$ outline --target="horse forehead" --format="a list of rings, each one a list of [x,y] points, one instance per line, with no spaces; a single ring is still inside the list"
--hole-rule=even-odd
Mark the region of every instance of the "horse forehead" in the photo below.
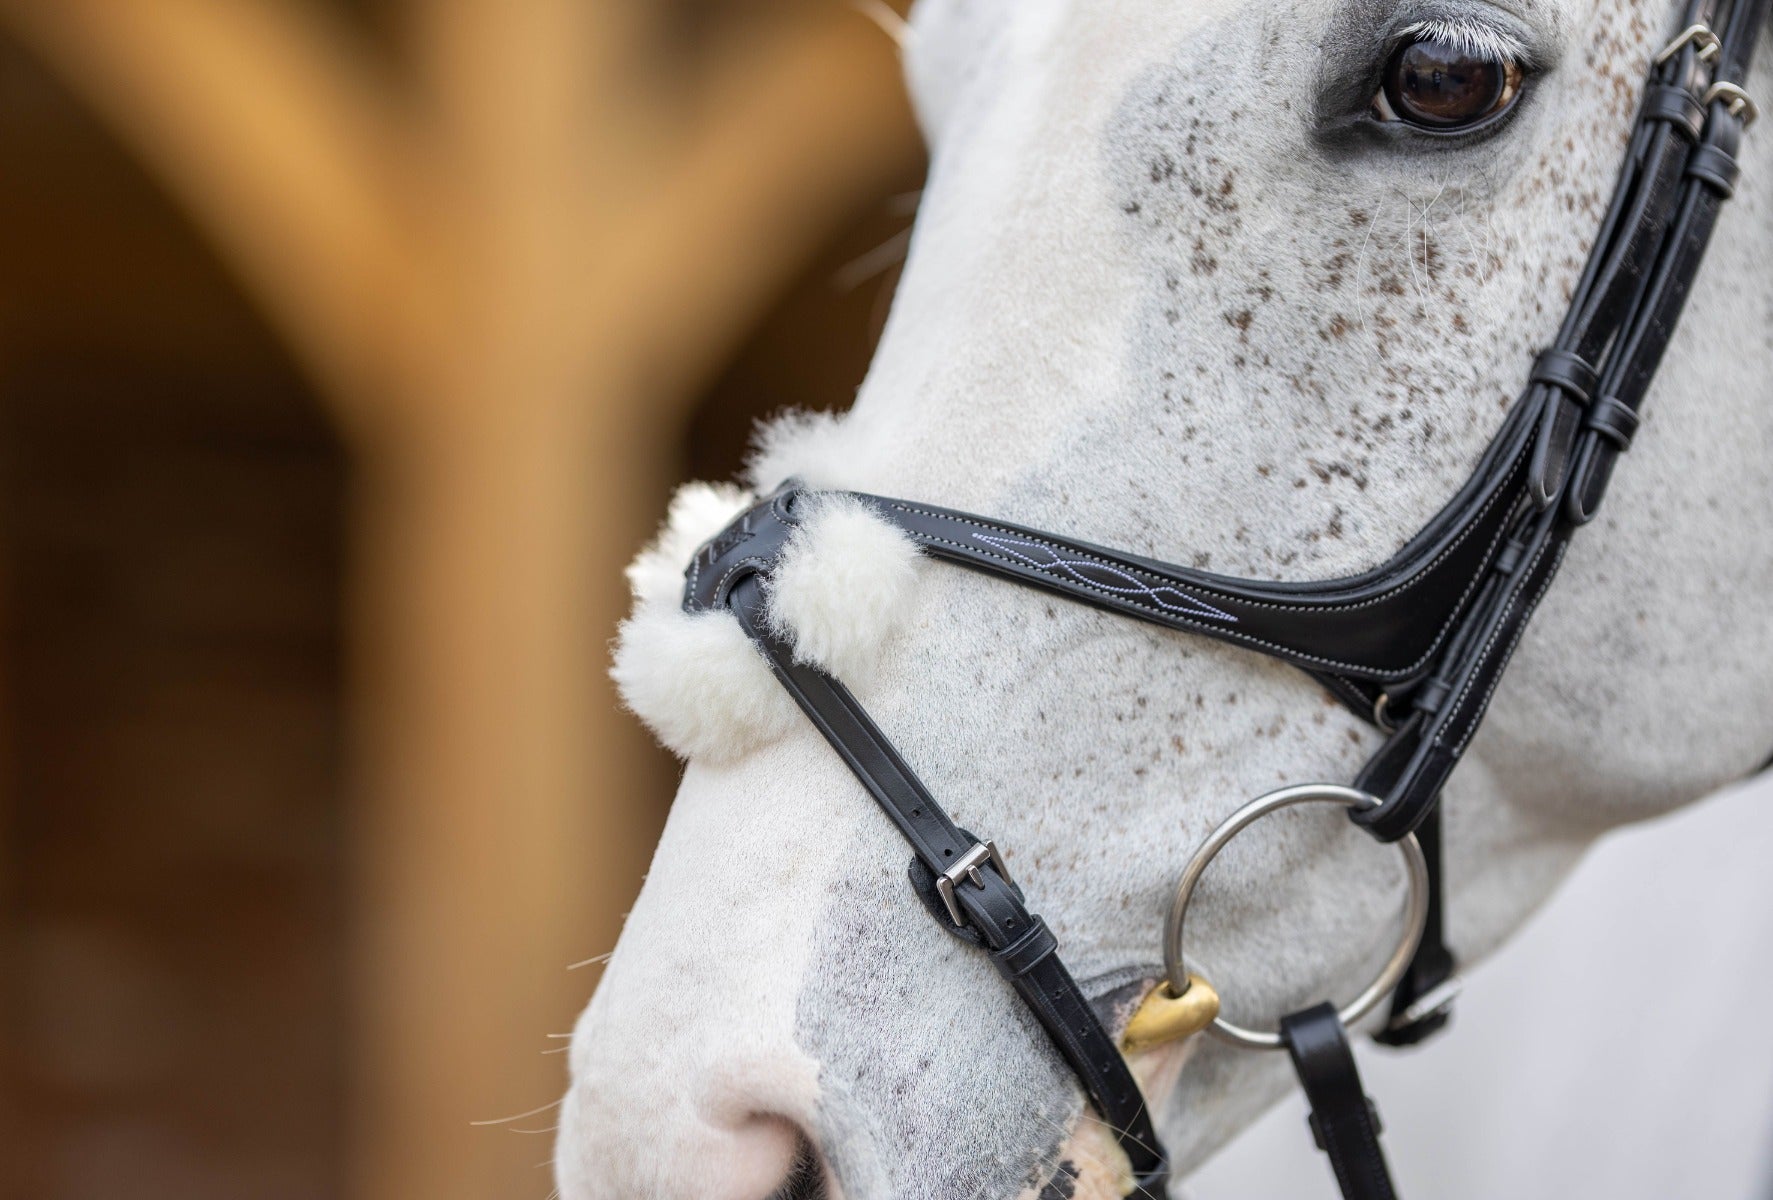
[[[1542,47],[1554,45],[1609,8],[1638,34],[1664,20],[1662,7],[1631,0],[1324,0],[1195,0],[1181,5],[1171,0],[917,0],[904,50],[908,82],[931,140],[940,144],[957,110],[991,105],[1035,77],[1081,109],[1117,88],[1117,82],[1153,63],[1191,56],[1214,61],[1219,70],[1195,81],[1202,91],[1236,90],[1240,84],[1284,90],[1289,80],[1314,77],[1324,57],[1368,28],[1403,26],[1418,10],[1425,16],[1492,9],[1537,30]],[[1213,46],[1199,41],[1198,34],[1215,25],[1260,41],[1271,56],[1253,73],[1223,59],[1224,35]],[[1633,38],[1610,43],[1623,56]]]
[[[1089,97],[1114,90],[1113,76],[1134,70],[1164,48],[1183,42],[1192,31],[1212,21],[1234,19],[1240,11],[1262,12],[1248,0],[1192,0],[1187,4],[1149,0],[917,0],[904,53],[908,82],[926,131],[934,143],[947,139],[952,125],[965,125],[968,112],[1038,80],[1043,89],[1059,88],[1063,95],[1087,108]],[[1323,4],[1325,0],[1297,0],[1306,9]]]

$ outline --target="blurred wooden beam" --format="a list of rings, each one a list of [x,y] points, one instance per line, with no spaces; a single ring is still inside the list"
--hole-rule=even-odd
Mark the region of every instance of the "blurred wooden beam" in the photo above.
[[[660,763],[604,678],[604,644],[627,603],[618,571],[658,516],[690,401],[778,290],[857,208],[911,168],[919,153],[891,41],[842,0],[810,4],[733,44],[708,79],[676,81],[702,104],[663,115],[643,63],[651,53],[647,0],[428,0],[406,13],[417,84],[402,89],[367,66],[362,49],[299,0],[0,0],[0,20],[57,67],[188,205],[327,391],[359,457],[352,597],[356,755],[361,793],[356,879],[360,946],[351,1193],[360,1200],[467,1200],[548,1189],[533,1168],[543,1142],[465,1126],[532,1107],[559,1092],[561,1060],[536,1057],[543,1033],[563,1031],[592,981],[556,970],[613,946],[662,819]]]
[[[534,1107],[559,1087],[558,1060],[513,1060],[513,1048],[568,1026],[595,975],[536,980],[534,965],[589,957],[613,947],[655,841],[668,782],[605,678],[604,644],[628,603],[618,570],[651,528],[676,467],[676,442],[690,395],[799,264],[917,151],[897,90],[891,43],[841,5],[810,18],[721,80],[693,137],[617,153],[632,106],[608,80],[574,80],[551,60],[572,26],[536,15],[508,24],[470,6],[427,29],[430,90],[469,92],[438,102],[447,176],[458,181],[446,252],[461,274],[440,310],[451,332],[435,341],[409,396],[418,405],[366,467],[371,496],[361,551],[363,689],[375,802],[365,813],[365,1097],[358,1124],[357,1196],[481,1196],[509,1187],[524,1141],[437,1143],[438,1130]],[[587,93],[603,96],[596,111],[567,124],[560,120]],[[602,47],[585,60],[627,64],[627,56]]]
[[[623,604],[621,580],[609,566],[629,554],[644,510],[666,484],[671,456],[654,443],[633,441],[587,465],[587,446],[610,443],[616,432],[566,404],[527,403],[511,411],[456,403],[422,437],[366,464],[357,556],[358,727],[366,741],[359,837],[358,1031],[350,1195],[366,1200],[479,1200],[487,1196],[546,1196],[551,1139],[467,1125],[534,1109],[560,1095],[565,1059],[541,1056],[547,1033],[569,1031],[596,972],[568,973],[566,965],[610,950],[641,880],[664,814],[671,769],[615,707],[602,674],[603,645]],[[548,1130],[555,1120],[546,1112],[515,1127]]]
[[[405,285],[411,240],[402,209],[410,187],[411,146],[386,88],[351,38],[314,5],[263,0],[0,0],[0,20],[9,32],[34,50],[136,150],[209,234],[337,406],[337,416],[349,427],[362,419],[355,406],[387,386],[390,352],[403,338],[388,322],[402,307],[390,290]]]
[[[676,466],[675,443],[690,397],[808,254],[918,154],[890,43],[843,4],[813,6],[766,41],[734,51],[687,131],[647,111],[644,6],[536,0],[522,10],[481,0],[411,13],[438,172],[452,190],[431,200],[451,284],[405,400],[413,406],[365,468],[373,496],[361,545],[363,689],[375,804],[365,810],[364,1100],[356,1125],[355,1195],[479,1196],[508,1189],[531,1145],[471,1137],[443,1147],[437,1131],[535,1106],[558,1088],[557,1060],[513,1060],[513,1047],[568,1026],[593,977],[534,978],[534,965],[588,957],[613,947],[656,838],[666,780],[605,678],[603,644],[628,603],[618,569],[650,529]]]

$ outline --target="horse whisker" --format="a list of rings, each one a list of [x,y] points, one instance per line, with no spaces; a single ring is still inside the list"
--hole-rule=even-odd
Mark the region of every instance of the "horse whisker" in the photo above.
[[[1080,1146],[1072,1145],[1069,1151],[1099,1167],[1111,1176],[1117,1173],[1117,1169],[1099,1156],[1084,1149]],[[1044,1114],[1037,1114],[1061,1134],[1061,1149],[1074,1132]]]
[[[1092,1112],[1086,1107],[1082,1112],[1083,1118],[1094,1122],[1110,1131],[1115,1137],[1117,1141],[1129,1141],[1150,1153],[1157,1154],[1161,1153],[1127,1130],[1119,1128],[1098,1115]]]
[[[473,1127],[486,1127],[506,1124],[544,1113],[562,1104],[562,1099],[557,1099],[549,1103],[528,1111],[503,1118],[488,1120],[470,1121],[469,1125]]]
[[[881,0],[851,0],[852,7],[879,27],[902,50],[908,45],[911,37],[911,28],[905,18]]]
[[[1369,216],[1366,230],[1361,247],[1357,254],[1354,277],[1354,294],[1356,305],[1360,302],[1362,280],[1364,276],[1367,253],[1383,207],[1383,201],[1375,207],[1373,214]],[[1364,327],[1367,319],[1363,308],[1362,323]]]
[[[908,227],[871,250],[859,256],[839,269],[833,276],[833,285],[838,291],[848,292],[886,271],[906,257],[913,231]]]

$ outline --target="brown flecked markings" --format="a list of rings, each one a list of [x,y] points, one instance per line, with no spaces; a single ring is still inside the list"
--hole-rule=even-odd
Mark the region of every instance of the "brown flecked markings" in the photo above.
[[[1493,137],[1451,154],[1429,156],[1394,147],[1323,156],[1305,131],[1269,120],[1291,86],[1225,69],[1283,52],[1260,50],[1264,35],[1294,54],[1311,52],[1286,23],[1207,22],[1134,79],[1105,132],[1112,210],[1151,287],[1127,331],[1129,394],[1101,417],[1080,416],[1080,433],[1124,440],[1129,405],[1185,488],[1153,500],[1122,537],[1127,544],[1174,553],[1175,527],[1221,571],[1289,578],[1322,577],[1316,563],[1351,570],[1366,544],[1391,537],[1416,477],[1443,470],[1449,487],[1495,428],[1495,409],[1518,383],[1534,349],[1551,335],[1610,190],[1616,162],[1595,150],[1596,130],[1624,129],[1638,95],[1647,15],[1625,7],[1585,15],[1541,87],[1558,89],[1556,107],[1542,104]],[[1237,527],[1253,511],[1282,527],[1276,539],[1247,539]],[[1414,474],[1401,485],[1384,464],[1409,457]],[[1224,435],[1232,427],[1262,431],[1262,437]]]

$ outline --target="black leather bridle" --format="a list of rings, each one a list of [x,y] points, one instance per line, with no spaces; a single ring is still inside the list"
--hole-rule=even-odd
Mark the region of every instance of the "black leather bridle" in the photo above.
[[[1741,88],[1772,0],[1690,0],[1680,34],[1652,66],[1613,198],[1556,341],[1534,361],[1526,388],[1465,486],[1398,554],[1374,571],[1328,582],[1274,583],[1225,577],[1132,556],[1010,523],[897,499],[856,496],[932,556],[1114,612],[1259,651],[1298,666],[1389,736],[1354,783],[1378,801],[1351,816],[1381,842],[1418,834],[1434,889],[1426,928],[1379,1040],[1413,1044],[1446,1024],[1454,959],[1442,936],[1438,800],[1481,721],[1498,680],[1576,531],[1595,516],[1619,457],[1630,447],[1646,392],[1672,335],[1723,203],[1738,180],[1736,154],[1755,107]],[[782,683],[912,846],[912,886],[944,930],[983,949],[1047,1030],[1130,1160],[1137,1197],[1159,1200],[1167,1191],[1168,1166],[1143,1097],[1117,1045],[1061,961],[1052,932],[1030,910],[992,843],[958,828],[841,681],[802,661],[765,616],[769,574],[796,527],[805,493],[790,480],[700,549],[686,573],[685,609],[732,611]],[[1288,1018],[1282,1028],[1314,1110],[1313,1127],[1349,1197],[1392,1196],[1370,1103],[1363,1095],[1337,1014],[1325,1005]]]

